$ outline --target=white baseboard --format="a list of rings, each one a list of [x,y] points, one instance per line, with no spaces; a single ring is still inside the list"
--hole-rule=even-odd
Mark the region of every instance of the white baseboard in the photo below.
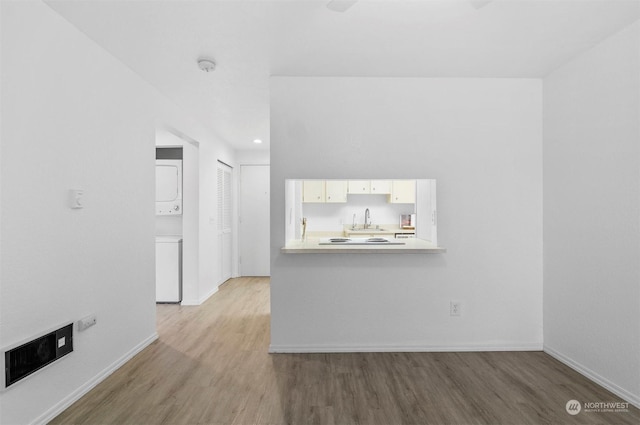
[[[500,344],[440,345],[357,345],[352,346],[342,345],[319,345],[315,344],[305,345],[283,345],[271,344],[269,348],[269,353],[332,353],[355,352],[471,352],[494,351],[542,351],[543,346],[542,343],[521,343],[523,344],[504,345]]]
[[[199,299],[201,305],[203,303],[206,301],[212,296],[219,291],[219,286],[215,286],[211,291]]]
[[[218,291],[218,286],[216,286],[208,293],[198,299],[183,299],[180,304],[184,306],[197,306],[202,304],[203,303]]]
[[[137,354],[153,342],[159,338],[156,332],[144,340],[116,361],[100,372],[91,379],[77,389],[62,400],[33,421],[32,425],[41,424],[45,424],[52,420],[78,400]]]
[[[569,367],[573,369],[599,385],[610,391],[631,404],[640,409],[640,396],[632,393],[598,374],[587,367],[575,361],[569,357],[545,345],[543,351]],[[592,400],[596,402],[601,400]]]

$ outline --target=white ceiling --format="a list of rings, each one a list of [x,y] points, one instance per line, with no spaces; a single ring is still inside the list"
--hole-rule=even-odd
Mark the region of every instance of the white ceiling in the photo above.
[[[195,1],[189,0],[67,1],[46,1],[55,10],[236,149],[269,149],[269,75],[310,76],[448,77],[542,77],[563,63],[640,18],[640,0],[495,0],[480,9],[473,8],[469,0],[359,1],[343,14],[326,9],[327,0],[267,1]],[[214,73],[203,73],[195,63],[201,55],[218,62]],[[251,143],[256,137],[266,141],[260,146]]]

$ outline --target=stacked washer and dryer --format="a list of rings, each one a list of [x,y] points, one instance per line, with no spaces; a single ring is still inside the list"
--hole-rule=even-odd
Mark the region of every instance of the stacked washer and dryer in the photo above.
[[[156,235],[156,303],[180,303],[182,299],[182,235]],[[182,216],[182,159],[156,159],[156,216]],[[167,149],[158,149],[157,151],[168,151],[163,154],[171,154]],[[157,153],[156,158],[161,157],[163,153]],[[175,217],[176,221],[182,217]]]

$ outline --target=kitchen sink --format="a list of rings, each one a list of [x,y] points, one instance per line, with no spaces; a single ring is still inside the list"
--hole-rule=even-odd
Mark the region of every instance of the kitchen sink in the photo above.
[[[352,232],[363,232],[370,233],[381,232],[385,232],[388,230],[381,228],[351,228],[347,231]]]
[[[319,242],[320,245],[403,245],[406,243],[403,241],[399,241],[395,239],[391,239],[378,237],[362,238],[347,238],[338,237],[334,238],[321,239]]]
[[[384,238],[373,237],[371,238],[366,239],[365,243],[388,243],[390,242],[388,239]]]

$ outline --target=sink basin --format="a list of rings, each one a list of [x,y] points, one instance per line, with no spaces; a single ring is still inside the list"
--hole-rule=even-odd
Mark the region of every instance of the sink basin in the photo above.
[[[328,238],[319,240],[319,245],[403,245],[406,243],[403,241],[399,241],[395,239],[390,240],[386,238],[376,237],[372,237],[368,238]]]

